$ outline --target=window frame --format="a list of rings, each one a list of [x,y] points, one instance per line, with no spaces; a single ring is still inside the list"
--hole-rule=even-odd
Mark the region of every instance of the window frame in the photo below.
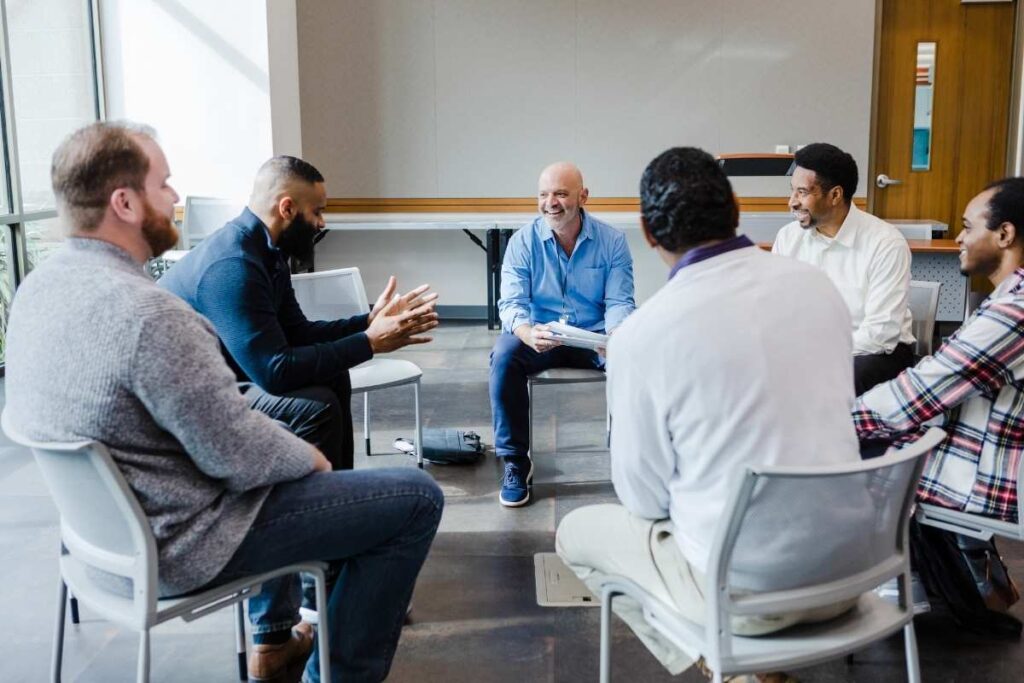
[[[0,214],[0,235],[6,238],[8,263],[4,276],[9,291],[14,293],[28,274],[28,223],[55,218],[58,214],[57,209],[25,212],[22,195],[20,167],[18,161],[18,141],[11,67],[9,30],[6,0],[0,0],[0,134],[2,141],[0,156],[5,172],[4,183],[0,183],[0,192],[5,193],[10,212]],[[93,109],[94,120],[100,121],[105,119],[105,104],[102,62],[102,50],[98,0],[81,0],[87,15],[92,63]],[[0,377],[4,376],[6,358],[0,361]]]

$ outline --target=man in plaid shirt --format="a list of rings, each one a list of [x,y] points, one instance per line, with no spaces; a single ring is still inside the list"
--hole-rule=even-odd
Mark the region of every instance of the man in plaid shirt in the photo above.
[[[949,435],[929,456],[918,490],[919,499],[933,504],[1015,522],[1017,518],[1016,480],[1024,445],[1024,233],[1024,179],[1010,178],[995,182],[971,200],[964,211],[962,230],[956,240],[960,247],[960,268],[964,274],[986,276],[996,289],[938,351],[886,383],[877,386],[857,399],[852,414],[860,440],[882,439],[901,444],[916,440],[931,425],[941,425]]]

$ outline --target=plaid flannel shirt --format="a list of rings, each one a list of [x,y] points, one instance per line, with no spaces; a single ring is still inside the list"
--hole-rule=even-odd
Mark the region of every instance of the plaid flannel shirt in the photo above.
[[[918,491],[918,500],[1012,522],[1017,520],[1016,478],[1024,446],[1024,268],[1017,268],[934,355],[925,358],[893,380],[873,388],[858,399],[853,410],[854,422],[860,439],[891,439],[898,445],[914,441],[930,426],[941,426],[949,436],[928,456]]]

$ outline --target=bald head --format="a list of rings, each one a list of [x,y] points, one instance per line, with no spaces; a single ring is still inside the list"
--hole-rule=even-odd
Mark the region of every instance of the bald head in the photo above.
[[[570,162],[560,161],[547,166],[541,173],[539,183],[542,185],[546,183],[553,183],[578,190],[580,190],[584,187],[582,174],[578,167]]]
[[[542,171],[538,183],[538,208],[551,229],[556,232],[578,233],[581,224],[580,209],[586,202],[589,194],[588,189],[584,186],[582,173],[574,164],[562,161],[551,164]]]

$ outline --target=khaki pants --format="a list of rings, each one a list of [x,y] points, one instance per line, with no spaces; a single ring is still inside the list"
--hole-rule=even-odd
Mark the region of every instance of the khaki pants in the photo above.
[[[674,528],[671,520],[647,520],[634,516],[621,505],[605,504],[585,507],[573,511],[564,518],[557,531],[556,550],[559,556],[599,598],[602,584],[607,576],[618,575],[629,579],[666,604],[675,607],[684,618],[698,624],[705,623],[704,576],[685,560],[673,536]],[[693,665],[693,659],[666,639],[645,621],[639,604],[627,596],[617,596],[613,604],[614,612],[624,620],[665,668],[675,676]],[[735,635],[752,636],[768,634],[801,622],[823,621],[842,614],[855,604],[855,599],[835,605],[779,615],[761,616],[733,616],[730,628]]]

